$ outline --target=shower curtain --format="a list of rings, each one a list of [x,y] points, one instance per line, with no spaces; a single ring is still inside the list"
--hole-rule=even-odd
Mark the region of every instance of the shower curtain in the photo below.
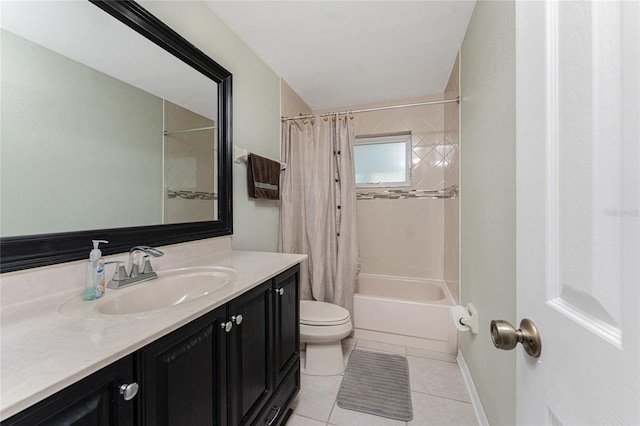
[[[352,145],[355,138],[355,121],[353,116],[334,116],[309,120],[284,121],[282,125],[282,157],[287,166],[281,177],[281,197],[279,251],[286,253],[300,253],[308,255],[308,260],[301,265],[300,281],[301,299],[323,301],[343,306],[352,313],[353,297],[360,265],[357,240],[355,176]]]

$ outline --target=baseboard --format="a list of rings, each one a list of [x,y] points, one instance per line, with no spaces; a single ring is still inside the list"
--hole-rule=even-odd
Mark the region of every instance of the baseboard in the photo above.
[[[489,423],[482,406],[479,396],[477,392],[471,375],[465,360],[462,354],[462,352],[458,351],[457,362],[463,377],[469,393],[474,411],[476,415],[479,425],[484,426],[489,426]]]

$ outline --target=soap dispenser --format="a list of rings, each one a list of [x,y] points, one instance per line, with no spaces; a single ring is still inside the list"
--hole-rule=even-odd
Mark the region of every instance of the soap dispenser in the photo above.
[[[93,250],[91,250],[87,266],[86,284],[84,294],[84,300],[93,300],[102,297],[105,291],[105,266],[101,251],[99,248],[99,243],[109,243],[105,240],[92,240],[93,244]]]

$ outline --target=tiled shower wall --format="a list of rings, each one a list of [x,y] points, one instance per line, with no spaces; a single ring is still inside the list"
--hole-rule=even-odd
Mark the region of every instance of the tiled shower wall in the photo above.
[[[445,205],[449,200],[427,198],[423,199],[407,198],[403,199],[362,199],[357,201],[358,227],[362,273],[425,278],[444,280],[446,265],[451,269],[457,261],[457,251],[452,243],[444,240],[454,236],[445,229]],[[458,104],[445,104],[370,112],[357,114],[357,136],[371,136],[412,132],[412,187],[402,189],[441,190],[458,181],[452,176],[457,167],[457,136],[445,132],[445,105],[450,105],[457,111]],[[282,116],[292,116],[309,113],[308,108],[294,92],[290,93],[291,88],[282,81]],[[339,111],[443,99],[441,94],[434,96],[393,100],[381,103],[335,107],[329,111]],[[445,248],[456,251],[455,259],[450,261],[445,260]],[[313,113],[328,112],[319,109]],[[455,287],[453,294],[459,293]],[[454,244],[457,248],[457,236]]]
[[[217,164],[216,160],[217,154],[216,130],[205,130],[164,136],[165,162],[165,200],[164,223],[179,223],[216,220],[217,207]],[[164,125],[166,131],[175,131],[202,128],[214,126],[214,121],[170,102],[164,100]]]
[[[360,243],[361,269],[362,273],[435,279],[444,280],[444,200],[440,199],[361,199],[357,201],[358,236]],[[444,143],[444,105],[432,105],[370,112],[357,114],[357,136],[371,136],[412,132],[412,165],[411,188],[402,189],[439,190],[445,188],[445,169],[450,153]],[[361,109],[442,99],[442,95],[394,100],[381,103],[349,106],[336,108],[340,110]]]

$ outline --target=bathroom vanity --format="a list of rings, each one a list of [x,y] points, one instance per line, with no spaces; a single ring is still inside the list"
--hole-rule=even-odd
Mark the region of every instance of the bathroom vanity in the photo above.
[[[8,308],[3,315],[3,358],[2,425],[65,424],[179,424],[202,425],[283,424],[288,416],[288,407],[298,391],[300,383],[299,345],[299,262],[305,256],[230,251],[185,264],[190,267],[215,264],[234,269],[238,275],[234,282],[211,294],[179,305],[136,314],[111,315],[100,312],[100,307],[119,297],[135,296],[135,289],[109,290],[103,300],[81,303],[82,309],[65,309],[72,303],[77,305],[81,295],[52,297],[44,311],[36,312],[29,318],[17,309],[38,310],[39,303]],[[47,332],[34,331],[48,321],[52,328]],[[34,341],[35,336],[49,334],[47,342]],[[12,347],[12,343],[23,342],[22,347]],[[154,281],[140,285],[153,286]]]
[[[17,53],[5,62],[15,65],[12,75],[24,80],[11,80],[3,70],[3,93],[15,93],[4,106],[16,108],[18,120],[3,120],[3,152],[15,152],[15,147],[39,147],[27,153],[28,162],[3,158],[9,164],[39,164],[37,177],[33,167],[14,167],[15,175],[2,181],[23,183],[3,186],[3,205],[16,207],[11,215],[4,215],[0,246],[1,369],[0,420],[4,424],[183,424],[196,425],[280,424],[286,420],[287,407],[299,388],[298,264],[305,255],[232,251],[229,236],[233,234],[232,183],[232,74],[202,51],[216,50],[206,43],[195,46],[134,1],[91,0],[86,2],[12,2],[3,8],[3,51]],[[160,247],[165,255],[152,263],[160,278],[119,290],[108,289],[101,300],[82,302],[88,250],[92,239],[109,240],[103,251],[108,262],[124,262],[131,247],[140,245]],[[171,164],[164,164],[165,149],[187,134],[208,134],[206,167],[196,166],[206,188],[183,188],[162,180]],[[153,300],[172,290],[165,278],[180,268],[224,268],[234,271],[234,279],[191,297],[191,283],[181,282],[187,298],[174,305],[153,304]],[[151,112],[163,112],[170,103],[208,120],[205,124],[165,127],[172,119]],[[72,185],[94,180],[95,175],[108,178],[98,183],[102,197],[95,197]],[[24,197],[25,179],[31,176],[47,194]],[[189,212],[188,217],[173,218],[165,212]],[[64,76],[69,86],[48,83]],[[36,66],[18,58],[48,61]],[[86,164],[93,164],[88,176],[80,174]],[[73,89],[86,97],[66,96]],[[147,176],[152,185],[137,186]],[[191,162],[174,161],[192,170]],[[75,36],[57,38],[68,30]],[[121,309],[141,304],[145,309]],[[33,94],[51,96],[36,100]],[[181,209],[168,208],[177,202]]]

